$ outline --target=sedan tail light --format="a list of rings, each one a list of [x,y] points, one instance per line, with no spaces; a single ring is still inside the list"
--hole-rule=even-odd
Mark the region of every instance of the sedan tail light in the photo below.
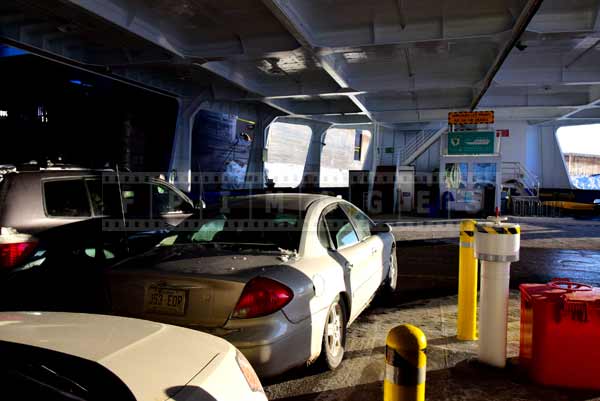
[[[0,269],[7,269],[16,267],[28,257],[35,249],[37,245],[37,240],[30,235],[17,233],[16,230],[7,228],[1,228],[0,235]]]
[[[291,289],[277,281],[266,278],[258,277],[249,281],[245,287],[232,315],[233,318],[252,318],[264,316],[275,312],[281,309],[291,301],[293,297],[293,293]]]

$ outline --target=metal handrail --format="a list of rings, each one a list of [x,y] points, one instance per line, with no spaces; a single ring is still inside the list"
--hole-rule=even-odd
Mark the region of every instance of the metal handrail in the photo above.
[[[518,179],[524,186],[528,190],[536,197],[539,195],[539,191],[540,183],[538,177],[528,169],[519,162],[502,162],[502,169],[503,181],[505,180],[505,176],[509,176],[514,179]]]
[[[398,155],[397,159],[400,165],[404,164],[404,161],[408,159],[410,155],[411,155],[415,152],[430,139],[440,130],[438,128],[421,129],[408,144],[398,150]]]

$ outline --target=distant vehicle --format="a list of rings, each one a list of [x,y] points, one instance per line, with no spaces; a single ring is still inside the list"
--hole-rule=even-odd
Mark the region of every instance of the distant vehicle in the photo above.
[[[31,255],[44,231],[73,223],[100,217],[110,217],[132,219],[158,219],[174,226],[193,214],[195,209],[192,201],[182,192],[169,183],[155,177],[143,183],[106,183],[101,179],[108,175],[116,175],[112,170],[94,170],[63,165],[40,168],[34,165],[19,167],[0,165],[0,227],[4,228],[0,236],[0,268],[4,270],[18,266]]]
[[[66,401],[80,400],[93,401],[117,400],[122,401],[150,400],[229,401],[266,401],[262,386],[253,369],[245,358],[234,346],[215,336],[179,327],[141,320],[101,315],[43,312],[0,312],[0,380],[3,396],[10,399]]]
[[[397,268],[394,237],[388,224],[375,224],[362,212],[350,203],[338,198],[320,195],[296,194],[266,194],[231,199],[221,210],[206,210],[197,230],[165,238],[163,244],[143,254],[118,263],[108,271],[109,291],[113,313],[176,324],[212,333],[230,341],[244,353],[262,377],[277,375],[293,367],[317,360],[320,355],[328,368],[335,369],[343,359],[347,328],[369,304],[381,286],[392,292],[396,288]]]

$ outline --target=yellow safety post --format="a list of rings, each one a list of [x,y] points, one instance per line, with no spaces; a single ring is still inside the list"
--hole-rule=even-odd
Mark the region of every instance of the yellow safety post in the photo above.
[[[458,302],[457,335],[458,340],[477,340],[477,295],[478,273],[478,262],[474,253],[474,234],[476,221],[472,220],[463,220],[460,225],[459,277]]]
[[[425,401],[426,356],[425,352],[427,344],[426,338],[423,332],[418,328],[409,324],[394,327],[388,334],[386,341],[386,363],[384,383],[384,401]]]

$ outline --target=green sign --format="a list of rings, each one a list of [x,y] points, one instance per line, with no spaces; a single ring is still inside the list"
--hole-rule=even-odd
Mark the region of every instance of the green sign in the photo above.
[[[394,152],[394,147],[385,147],[384,150],[385,153],[388,154],[393,154]]]
[[[494,149],[495,133],[492,131],[464,131],[460,132],[448,132],[448,155],[467,155],[490,154],[494,154]]]

